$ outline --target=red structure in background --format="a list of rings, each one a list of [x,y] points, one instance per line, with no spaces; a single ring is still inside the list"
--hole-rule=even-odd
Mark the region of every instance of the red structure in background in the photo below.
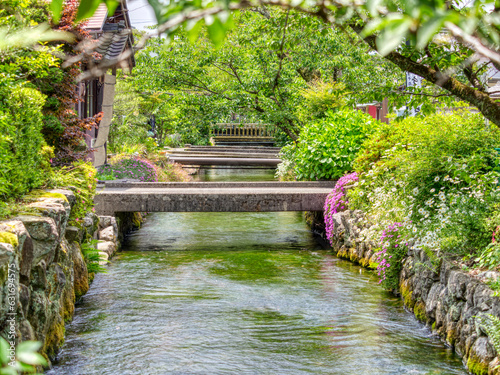
[[[361,104],[357,105],[357,109],[363,111],[371,116],[375,119],[385,123],[389,122],[388,118],[386,117],[388,112],[388,100],[384,98],[384,101],[380,102]]]

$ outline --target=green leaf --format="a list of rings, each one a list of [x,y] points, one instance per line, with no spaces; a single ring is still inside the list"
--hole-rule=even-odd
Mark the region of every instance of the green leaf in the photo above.
[[[92,17],[97,9],[101,3],[105,3],[108,11],[108,16],[113,15],[119,3],[117,0],[81,0],[77,13],[76,22]]]
[[[18,375],[18,373],[16,369],[13,367],[10,366],[0,369],[0,375]]]
[[[61,12],[63,7],[63,0],[52,0],[50,3],[50,9],[52,13],[52,17],[55,23],[58,23],[60,19]]]
[[[199,20],[201,21],[191,21],[187,26],[187,35],[188,39],[191,43],[195,43],[196,39],[197,40],[201,30],[203,21]]]
[[[17,356],[19,360],[23,362],[24,363],[32,365],[46,365],[46,363],[44,357],[38,353],[28,352],[19,352]]]
[[[375,17],[378,15],[378,11],[377,10],[380,5],[382,1],[383,0],[367,0],[366,3],[366,7],[370,14],[374,17]]]
[[[163,14],[163,10],[165,6],[160,1],[156,0],[147,0],[149,4],[153,9],[156,18],[158,23],[162,22]]]
[[[80,4],[78,8],[76,19],[76,22],[89,18],[93,15],[101,2],[101,0],[81,0]]]
[[[372,34],[382,29],[385,23],[379,18],[377,18],[373,20],[367,23],[367,24],[362,31],[360,35],[363,38]]]
[[[4,339],[0,337],[0,362],[3,364],[5,364],[9,362],[9,358],[8,360],[9,355],[9,351],[10,347],[9,343]]]
[[[107,7],[108,11],[108,15],[111,15],[115,13],[115,11],[119,4],[119,1],[117,0],[103,0]]]
[[[412,20],[408,18],[403,18],[401,19],[397,19],[390,21],[377,37],[376,40],[377,49],[382,56],[385,56],[395,49],[401,45],[412,22]]]
[[[17,346],[17,352],[35,352],[39,350],[42,346],[43,345],[39,342],[35,341],[24,341]]]
[[[16,350],[16,355],[19,360],[24,363],[32,365],[47,365],[46,361],[43,356],[36,352],[41,348],[42,344],[36,341],[26,341],[19,344]]]
[[[424,48],[427,43],[432,40],[432,37],[440,30],[444,23],[445,17],[441,16],[437,16],[432,18],[421,26],[418,30],[417,35],[417,39],[416,48],[419,49]]]

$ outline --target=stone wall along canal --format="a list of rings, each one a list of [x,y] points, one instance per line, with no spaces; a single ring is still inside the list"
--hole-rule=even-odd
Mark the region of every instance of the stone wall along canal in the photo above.
[[[401,301],[378,286],[376,276],[319,248],[299,213],[158,213],[148,216],[146,224],[131,236],[124,249],[111,263],[106,274],[99,274],[76,310],[75,318],[67,328],[66,343],[59,357],[61,361],[47,374],[121,374],[287,374],[466,374],[459,359],[410,314],[404,310]]]

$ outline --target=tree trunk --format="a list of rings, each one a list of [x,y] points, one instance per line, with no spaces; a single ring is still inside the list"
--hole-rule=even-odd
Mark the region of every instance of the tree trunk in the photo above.
[[[477,107],[482,114],[494,124],[500,127],[500,105],[486,93],[478,90],[465,84],[450,76],[444,74],[432,68],[420,63],[414,61],[394,51],[384,57],[398,66],[401,70],[410,72],[418,75],[430,82],[448,91],[457,97]],[[376,50],[375,36],[369,36],[364,39],[372,49]],[[358,34],[362,28],[355,27],[352,27]]]

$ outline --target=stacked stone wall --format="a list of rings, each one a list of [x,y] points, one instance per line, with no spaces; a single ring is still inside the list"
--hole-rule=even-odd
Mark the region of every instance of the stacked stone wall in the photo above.
[[[500,317],[500,298],[493,296],[493,291],[483,282],[486,277],[496,277],[495,273],[489,272],[472,275],[462,270],[457,264],[450,260],[431,259],[423,250],[410,250],[404,261],[399,281],[399,291],[406,308],[414,313],[417,318],[425,324],[448,345],[454,348],[457,354],[461,356],[467,369],[474,374],[500,374],[499,361],[495,349],[479,323],[478,317],[484,314],[491,314]],[[377,247],[374,243],[364,241],[360,234],[369,224],[361,211],[346,211],[334,215],[333,249],[338,257],[348,259],[365,267],[375,268]]]
[[[89,290],[89,281],[93,275],[89,275],[81,247],[82,242],[94,239],[98,240],[97,247],[104,259],[110,258],[117,249],[118,227],[114,217],[98,217],[90,212],[83,220],[80,227],[68,226],[68,220],[76,197],[71,190],[52,190],[43,194],[30,206],[34,214],[19,216],[13,219],[0,222],[0,335],[9,341],[14,340],[16,344],[28,340],[36,340],[42,342],[43,346],[41,352],[49,361],[54,359],[58,350],[64,341],[65,323],[73,317],[75,302]]]

